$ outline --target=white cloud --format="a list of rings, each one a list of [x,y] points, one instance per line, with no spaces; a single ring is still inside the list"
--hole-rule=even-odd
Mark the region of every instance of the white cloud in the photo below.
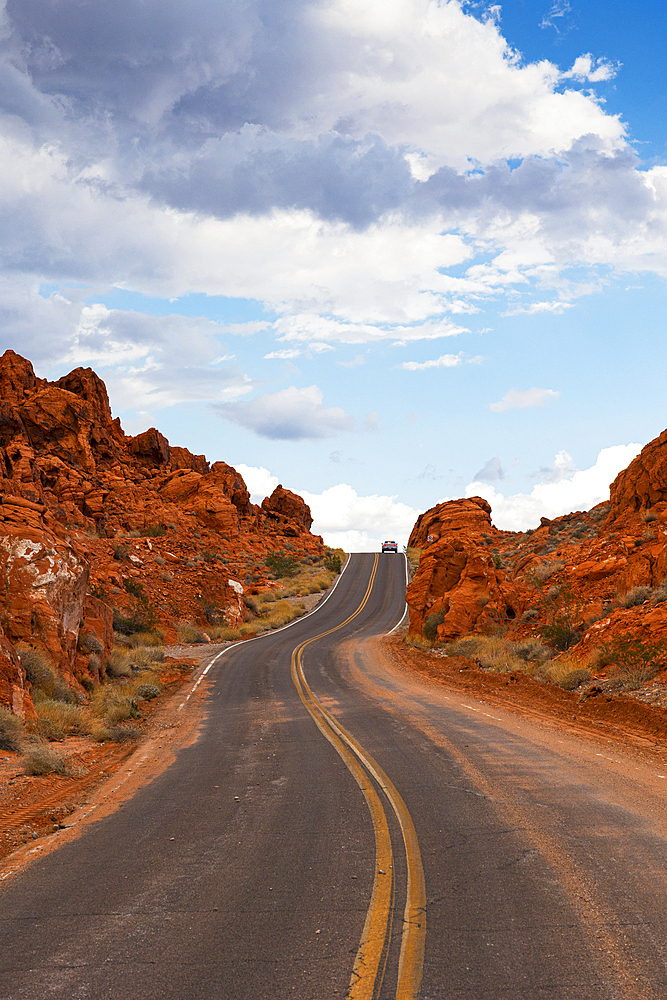
[[[264,498],[270,495],[279,484],[279,478],[273,475],[265,467],[253,467],[242,464],[237,464],[233,467],[242,475],[251,496],[251,503],[260,504]]]
[[[270,359],[281,359],[285,360],[292,359],[299,357],[302,352],[298,349],[286,349],[267,353],[264,357],[265,360]]]
[[[561,79],[574,79],[580,82],[598,82],[607,81],[613,78],[620,68],[620,64],[614,64],[603,58],[594,59],[592,54],[588,53],[578,57],[569,71],[560,74]]]
[[[400,547],[406,544],[415,522],[420,512],[396,500],[395,496],[377,495],[361,496],[348,484],[341,483],[318,494],[296,489],[310,507],[314,520],[312,531],[323,536],[326,544],[343,547],[347,551],[377,551],[384,539],[395,539]]]
[[[466,489],[466,496],[481,495],[491,504],[493,523],[500,529],[518,531],[536,527],[541,517],[553,518],[572,511],[589,509],[599,503],[609,499],[609,486],[616,476],[640,451],[642,446],[638,444],[614,446],[601,450],[594,466],[586,470],[574,472],[566,478],[536,485],[529,494],[501,495],[490,483],[472,482]],[[566,452],[558,452],[554,465],[563,464]]]
[[[344,431],[351,431],[354,426],[353,418],[340,407],[327,407],[323,405],[323,392],[315,385],[303,388],[291,387],[276,392],[260,395],[247,402],[215,405],[216,411],[226,419],[269,439],[282,440],[320,439],[332,436]]]
[[[566,309],[573,308],[573,304],[568,302],[558,301],[541,301],[517,306],[501,313],[502,316],[509,317],[522,314],[533,315],[548,313],[559,315],[563,313]]]
[[[510,389],[500,401],[489,405],[489,409],[495,412],[503,412],[510,409],[521,408],[541,407],[547,403],[560,397],[560,393],[550,389],[542,389],[534,387],[524,391],[514,389]]]
[[[340,366],[351,368],[360,366],[365,364],[365,356],[362,354],[357,354],[354,358],[348,361],[339,362]]]
[[[428,369],[445,367],[445,368],[461,366],[464,362],[470,364],[479,364],[484,359],[480,356],[476,356],[468,359],[462,351],[457,354],[446,354],[434,359],[428,360],[424,362],[409,361],[401,363],[399,367],[409,371],[419,371]]]
[[[572,457],[564,449],[558,452],[552,465],[548,466],[543,466],[535,472],[531,474],[531,478],[536,478],[542,483],[556,483],[569,478],[579,471],[574,464]]]
[[[496,456],[488,460],[482,468],[474,475],[474,480],[488,483],[502,480],[506,478],[505,472],[501,463],[500,458]]]
[[[9,6],[1,40],[7,58],[0,84],[11,111],[0,119],[0,243],[6,276],[19,289],[28,281],[73,282],[105,289],[114,285],[172,299],[194,292],[261,300],[279,319],[230,324],[223,331],[240,337],[271,331],[282,340],[321,345],[438,339],[467,331],[449,316],[474,312],[497,291],[557,286],[560,274],[574,265],[667,274],[667,167],[640,170],[619,116],[608,114],[593,93],[568,88],[567,80],[607,81],[615,68],[586,52],[566,71],[547,61],[528,63],[509,47],[493,17],[474,18],[458,0],[368,0],[297,4],[285,21],[267,23],[266,4],[213,5],[206,0],[170,4],[166,15],[154,0],[138,5],[127,0],[72,18],[68,5],[37,2]],[[43,339],[43,311],[27,291],[5,331],[30,343]],[[49,355],[66,357],[77,328],[52,302]],[[565,310],[569,301],[528,304],[524,311]],[[552,24],[566,9],[557,3],[549,15]],[[504,162],[509,156],[523,160],[515,170]]]

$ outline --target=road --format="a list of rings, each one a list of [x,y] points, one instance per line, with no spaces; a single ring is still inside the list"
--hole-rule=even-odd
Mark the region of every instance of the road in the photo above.
[[[82,836],[34,864],[0,888],[1,1000],[200,1000],[275,998],[377,1000],[658,1000],[667,996],[667,816],[664,772],[641,748],[603,745],[463,698],[390,667],[376,638],[394,627],[404,611],[405,563],[400,556],[353,555],[334,592],[312,615],[281,631],[227,650],[208,673],[207,717],[197,741],[113,815],[90,825]]]

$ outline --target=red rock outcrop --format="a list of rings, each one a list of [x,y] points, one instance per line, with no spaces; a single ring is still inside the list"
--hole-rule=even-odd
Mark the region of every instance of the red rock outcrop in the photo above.
[[[544,518],[533,532],[498,531],[492,524],[490,506],[479,497],[440,504],[419,516],[408,545],[421,550],[420,563],[407,593],[411,632],[421,632],[429,615],[437,615],[437,637],[442,640],[500,628],[514,638],[539,632],[546,622],[557,593],[567,593],[581,638],[573,652],[582,654],[617,635],[630,635],[667,640],[667,602],[658,588],[667,580],[667,430],[647,445],[610,486],[610,501],[587,512],[574,512],[552,520]],[[641,604],[642,593],[627,599],[628,593],[639,587],[652,588]]]
[[[505,574],[496,568],[492,552],[484,544],[484,535],[497,539],[500,534],[491,523],[491,506],[479,496],[438,505],[420,517],[410,538],[410,546],[422,548],[418,572],[408,588],[406,599],[411,610],[411,629],[421,631],[427,615],[439,615],[438,636],[444,640],[467,634],[489,622],[491,616],[505,601],[502,585]]]
[[[155,428],[129,438],[112,414],[104,382],[90,369],[79,368],[54,383],[36,377],[29,361],[9,350],[0,359],[0,621],[6,636],[0,639],[0,703],[17,706],[16,711],[32,711],[26,679],[11,645],[19,641],[45,649],[62,675],[73,685],[86,674],[97,680],[96,667],[88,669],[90,655],[78,642],[83,633],[97,637],[107,652],[113,640],[111,604],[123,612],[132,606],[131,590],[144,596],[168,630],[177,619],[205,620],[213,606],[234,623],[243,616],[242,587],[261,583],[263,561],[268,553],[289,544],[295,554],[323,554],[322,538],[310,534],[311,512],[300,498],[279,486],[266,506],[254,506],[240,473],[222,461],[210,467],[205,457],[174,446]]]
[[[261,506],[261,512],[264,516],[263,524],[270,526],[284,535],[294,537],[304,531],[309,532],[312,524],[312,518],[310,508],[303,502],[302,498],[278,485],[274,490],[270,497],[265,498]]]

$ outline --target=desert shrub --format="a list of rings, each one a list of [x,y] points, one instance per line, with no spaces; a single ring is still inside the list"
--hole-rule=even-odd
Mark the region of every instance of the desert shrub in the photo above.
[[[52,667],[52,662],[44,651],[20,644],[16,649],[27,676],[33,687],[33,697],[35,701],[41,697],[64,702],[75,703],[77,699],[75,694],[68,686],[64,679],[57,674]]]
[[[177,631],[177,635],[179,642],[190,644],[204,643],[208,641],[203,629],[191,622],[183,621],[178,624]]]
[[[645,585],[641,585],[633,588],[621,597],[618,598],[618,604],[622,607],[629,608],[641,605],[652,595],[652,587]]]
[[[532,574],[537,581],[544,582],[563,569],[565,564],[560,560],[554,560],[549,562],[543,563],[539,566],[535,568]]]
[[[129,555],[129,551],[126,545],[120,544],[112,544],[111,549],[112,547],[113,558],[118,561],[124,561],[128,559]]]
[[[598,521],[604,519],[608,514],[610,510],[610,504],[607,503],[599,506],[599,507],[592,510],[588,513],[588,518],[594,521]]]
[[[612,666],[616,668],[610,679],[618,686],[630,690],[635,690],[650,680],[667,665],[667,643],[659,641],[642,640],[626,634],[601,645],[596,652],[596,667]]]
[[[408,634],[404,637],[403,641],[407,646],[424,651],[431,649],[433,644],[423,635]]]
[[[141,732],[135,726],[115,724],[117,725],[102,726],[95,729],[93,733],[93,738],[98,742],[124,742],[137,739],[141,736]]]
[[[468,657],[473,657],[481,647],[483,640],[483,636],[467,636],[448,643],[445,648],[449,655],[458,655]]]
[[[492,553],[492,557],[494,568],[499,569],[503,568],[503,563],[500,555],[496,552]]]
[[[266,557],[264,563],[272,573],[276,579],[295,576],[298,571],[299,565],[298,561],[295,557],[286,555],[282,550]]]
[[[667,600],[667,580],[663,580],[657,588],[655,588],[651,596],[651,602],[654,604],[658,604]]]
[[[99,676],[102,666],[102,662],[101,657],[94,653],[91,653],[88,657],[88,661],[87,665],[89,670],[97,676]],[[85,677],[81,681],[82,684],[86,678]]]
[[[272,590],[267,590],[258,595],[260,602],[265,603],[273,603],[276,599],[276,593]]]
[[[525,662],[515,655],[511,643],[507,643],[501,637],[476,635],[462,638],[449,643],[445,648],[449,655],[459,655],[474,659],[482,669],[489,670],[493,672],[509,672],[525,670]]]
[[[532,607],[524,611],[521,617],[523,621],[530,621],[536,619],[540,617],[540,612],[538,608]]]
[[[84,652],[100,655],[104,652],[104,645],[98,637],[90,633],[84,633],[79,635],[78,644],[80,650]]]
[[[342,550],[337,550],[327,549],[323,561],[323,565],[327,570],[336,574],[340,573],[344,557]]]
[[[7,708],[4,706],[0,705],[0,750],[11,751],[19,751],[22,745],[24,734],[24,729],[22,721]]]
[[[23,757],[23,773],[32,776],[40,776],[53,773],[63,776],[70,774],[67,758],[46,745],[38,745],[28,750]]]
[[[161,692],[161,687],[154,683],[143,683],[136,686],[134,691],[135,696],[147,700],[151,700],[159,696]]]
[[[50,741],[59,741],[70,735],[86,735],[90,729],[89,720],[86,714],[80,707],[57,700],[44,699],[35,702],[35,710],[37,714],[37,731],[41,736]]]
[[[441,611],[428,615],[425,619],[422,631],[424,636],[432,642],[436,641],[437,635],[437,629],[439,625],[443,623],[445,615],[443,610],[439,610]]]
[[[166,534],[167,530],[164,525],[154,525],[145,528],[141,533],[144,537],[160,537]]]
[[[136,633],[128,638],[128,646],[133,649],[141,647],[147,647],[156,648],[161,646],[164,641],[164,634],[155,628],[154,630]]]
[[[525,662],[529,662],[542,661],[550,658],[552,654],[550,650],[538,640],[533,638],[528,638],[512,643],[512,649],[513,653]]]
[[[272,612],[268,619],[271,628],[276,628],[295,620],[305,614],[306,608],[304,602],[293,603],[286,601],[276,603]]]
[[[212,640],[220,642],[232,641],[236,641],[241,638],[241,633],[239,629],[228,626],[214,626],[209,633]]]
[[[128,615],[114,607],[114,630],[127,635],[150,631],[155,627],[158,618],[157,613],[146,595],[142,584],[131,578],[123,580],[125,589],[132,599],[132,606]]]
[[[568,649],[577,643],[581,637],[581,632],[563,617],[559,616],[555,622],[548,623],[542,627],[541,632],[543,638],[557,651],[563,651]]]
[[[533,582],[543,605],[543,614],[546,619],[545,624],[541,626],[540,633],[544,641],[548,643],[552,648],[560,652],[565,651],[577,642],[581,636],[578,620],[581,608],[581,602],[571,590],[564,586],[545,589],[544,582],[533,576]]]
[[[133,675],[132,662],[129,655],[129,651],[114,648],[111,653],[106,663],[106,672],[108,676],[118,679],[123,678],[129,678]]]
[[[645,510],[641,516],[642,520],[646,523],[650,523],[655,521],[658,519],[658,515],[654,513],[654,512],[650,510]]]
[[[562,689],[572,691],[579,687],[580,685],[591,678],[592,674],[588,669],[580,667],[581,668],[568,669],[563,673],[557,682]]]
[[[136,702],[131,692],[127,693],[115,685],[108,685],[97,689],[92,695],[90,708],[92,713],[95,717],[104,719],[106,724],[113,725],[129,718],[139,718],[139,713]]]

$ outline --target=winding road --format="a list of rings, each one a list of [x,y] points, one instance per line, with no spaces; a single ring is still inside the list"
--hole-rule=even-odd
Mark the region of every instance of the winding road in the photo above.
[[[491,708],[419,680],[387,663],[379,637],[393,629],[404,613],[405,561],[401,556],[352,555],[334,591],[311,615],[282,630],[225,650],[199,680],[206,693],[206,717],[197,740],[118,810],[7,882],[0,890],[1,1000],[263,1000],[330,1000],[415,1000],[659,1000],[667,996],[667,773],[652,750],[563,734],[554,726]]]

